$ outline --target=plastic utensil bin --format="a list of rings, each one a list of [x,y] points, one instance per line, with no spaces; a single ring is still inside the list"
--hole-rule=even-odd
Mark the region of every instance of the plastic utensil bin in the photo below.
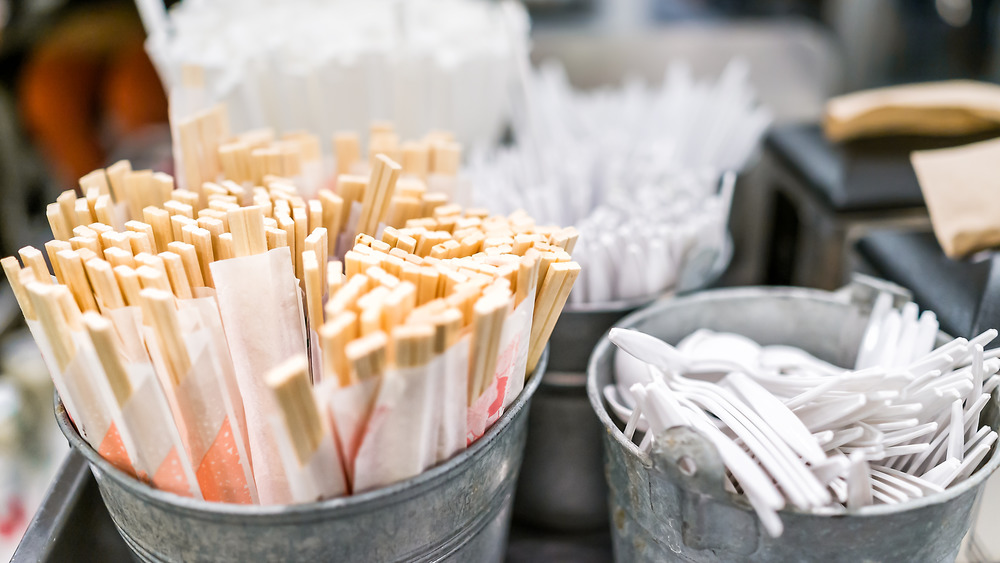
[[[819,515],[787,509],[780,511],[785,533],[776,539],[769,536],[744,498],[723,490],[724,467],[714,447],[694,431],[681,426],[658,436],[651,454],[644,453],[620,431],[623,426],[607,410],[600,390],[614,381],[614,346],[605,336],[594,351],[588,369],[588,397],[604,427],[605,461],[615,559],[628,562],[678,560],[700,562],[788,561],[855,561],[878,562],[913,561],[954,561],[972,520],[974,504],[986,481],[1000,463],[996,444],[984,463],[968,480],[941,493],[895,505],[872,505],[844,515]],[[797,288],[742,288],[714,290],[655,304],[624,319],[618,326],[640,330],[673,344],[700,328],[744,334],[762,345],[781,344],[797,346],[835,365],[852,366],[869,315],[873,291],[859,291],[856,284],[835,292]],[[996,391],[981,415],[981,421],[997,431],[1000,421]],[[678,461],[685,456],[694,461],[698,470],[690,477],[678,468]],[[938,345],[948,337],[939,332]]]

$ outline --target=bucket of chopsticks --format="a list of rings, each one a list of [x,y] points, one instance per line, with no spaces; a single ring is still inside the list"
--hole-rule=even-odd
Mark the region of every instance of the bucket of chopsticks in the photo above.
[[[273,130],[230,134],[221,106],[179,124],[180,171],[188,188],[174,189],[173,177],[120,162],[80,178],[83,197],[69,189],[46,209],[55,239],[0,262],[56,387],[59,422],[69,441],[90,460],[110,513],[125,540],[140,559],[156,561],[320,560],[334,557],[354,561],[411,560],[502,561],[514,487],[522,457],[528,404],[544,372],[546,344],[581,268],[571,257],[574,230],[537,224],[523,212],[502,216],[452,203],[460,148],[446,132],[402,145],[387,123],[376,124],[367,158],[363,160],[357,134],[336,134],[334,175],[318,165],[319,139],[301,131],[277,139]]]
[[[606,469],[615,559],[631,561],[660,561],[679,557],[691,561],[954,561],[972,520],[974,503],[1000,462],[995,443],[1000,422],[995,374],[1000,366],[995,353],[982,349],[997,333],[991,330],[973,339],[952,339],[938,331],[935,316],[900,298],[870,290],[872,284],[858,280],[837,293],[797,288],[738,288],[708,291],[653,305],[626,318],[596,347],[588,369],[588,396],[605,430]]]
[[[514,488],[527,430],[527,414],[532,394],[538,388],[545,363],[544,357],[520,396],[482,438],[456,457],[409,480],[361,494],[304,504],[268,506],[213,503],[184,497],[151,488],[113,466],[80,437],[58,399],[56,403],[57,422],[72,446],[87,458],[109,512],[125,542],[143,561],[495,561],[504,560]]]

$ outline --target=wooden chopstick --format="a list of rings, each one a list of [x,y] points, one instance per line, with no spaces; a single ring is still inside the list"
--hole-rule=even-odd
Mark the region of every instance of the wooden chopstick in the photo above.
[[[59,369],[65,371],[72,361],[76,353],[76,346],[73,340],[69,324],[60,302],[59,295],[61,291],[66,289],[65,286],[45,285],[38,282],[34,282],[25,286],[33,307],[45,333]]]
[[[162,353],[170,379],[174,385],[179,385],[187,375],[191,367],[191,363],[186,346],[181,335],[180,324],[176,308],[174,295],[167,291],[156,289],[143,289],[140,294],[144,317],[149,317]]]
[[[386,350],[388,339],[384,332],[378,331],[351,341],[345,347],[345,354],[352,370],[354,379],[361,380],[381,376],[386,367]]]
[[[403,369],[423,366],[430,362],[434,353],[434,340],[435,332],[434,327],[428,324],[408,324],[394,327],[391,332],[393,340],[394,362],[397,367]]]
[[[558,262],[550,266],[546,281],[543,285],[543,289],[537,301],[532,323],[527,369],[529,373],[534,370],[553,330],[560,313],[581,270],[580,266],[574,262]]]
[[[273,392],[285,423],[297,458],[301,465],[307,464],[319,446],[325,433],[308,374],[308,361],[306,355],[298,355],[272,369],[265,377],[266,383]]]
[[[307,250],[302,255],[304,278],[304,284],[306,295],[306,309],[308,322],[311,329],[318,332],[319,328],[323,323],[323,286],[320,266],[315,251]]]
[[[98,311],[97,304],[85,272],[83,261],[78,251],[59,251],[56,256],[60,269],[73,296],[82,311]]]
[[[116,279],[111,264],[105,260],[97,259],[91,259],[85,264],[86,272],[92,288],[102,311],[111,310],[124,307],[126,303]]]
[[[15,298],[21,309],[24,316],[27,320],[36,320],[36,314],[32,299],[24,285],[22,283],[20,277],[21,267],[16,257],[10,256],[0,259],[0,265],[3,269],[6,277],[13,291]]]
[[[132,385],[124,365],[118,341],[118,337],[115,333],[112,323],[97,313],[89,312],[83,315],[83,322],[94,346],[115,400],[120,408],[125,405],[132,394]]]

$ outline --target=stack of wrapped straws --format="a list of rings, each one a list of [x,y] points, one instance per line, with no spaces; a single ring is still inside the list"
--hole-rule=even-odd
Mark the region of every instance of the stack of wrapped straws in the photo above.
[[[171,99],[172,110],[183,116],[217,102],[229,104],[235,131],[269,126],[280,130],[304,129],[320,136],[339,129],[362,130],[373,119],[391,119],[408,138],[436,127],[448,128],[465,144],[492,144],[501,136],[507,116],[508,92],[514,76],[515,57],[527,52],[529,21],[522,4],[515,2],[495,3],[476,0],[369,0],[365,2],[298,0],[182,1],[166,13],[160,0],[137,1],[148,35],[147,50]]]
[[[582,234],[575,258],[586,268],[570,299],[572,303],[603,303],[653,297],[697,276],[686,272],[692,264],[707,264],[706,270],[727,251],[727,227],[735,179],[725,173],[741,171],[748,163],[771,120],[770,112],[757,104],[745,64],[733,60],[715,82],[695,81],[688,66],[670,65],[661,87],[650,87],[631,79],[620,88],[580,92],[572,88],[561,66],[549,64],[525,78],[526,91],[521,104],[515,104],[515,146],[473,153],[469,170],[476,192],[476,203],[501,212],[523,209],[541,221],[576,225]]]
[[[202,136],[185,144],[189,166],[199,166],[197,189],[173,189],[172,177],[119,162],[80,179],[83,198],[68,190],[46,209],[55,239],[44,245],[54,280],[41,250],[27,246],[1,262],[67,412],[86,441],[115,466],[160,489],[212,501],[272,504],[303,502],[368,490],[411,477],[454,455],[480,437],[522,390],[526,373],[534,369],[581,268],[569,258],[576,240],[575,230],[539,226],[522,212],[505,217],[458,207],[423,183],[430,170],[456,165],[448,142],[415,143],[420,150],[402,148],[402,166],[379,149],[362,164],[355,136],[339,136],[337,171],[351,171],[324,182],[317,199],[304,199],[295,188],[315,139],[303,134],[277,140],[262,131],[231,137],[216,112],[197,119]]]

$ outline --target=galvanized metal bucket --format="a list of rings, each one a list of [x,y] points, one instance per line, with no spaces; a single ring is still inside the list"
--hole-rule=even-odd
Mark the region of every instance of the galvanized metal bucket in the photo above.
[[[601,436],[604,432],[587,399],[586,380],[587,361],[598,341],[623,317],[653,302],[655,297],[588,305],[568,305],[555,325],[550,341],[549,365],[529,416],[529,431],[524,457],[524,470],[518,484],[514,507],[515,519],[533,526],[564,531],[589,531],[608,526],[607,487],[603,471]],[[724,271],[732,258],[732,244],[728,241],[721,253],[696,257],[685,271],[677,286],[681,293],[712,285]]]
[[[650,303],[650,298],[636,301],[607,304],[592,308],[580,307],[564,310],[551,335],[549,366],[533,402],[529,420],[522,475],[518,482],[514,506],[514,518],[532,526],[564,531],[592,531],[608,525],[607,486],[603,472],[602,449],[602,427],[589,404],[586,393],[586,366],[590,353],[602,336],[624,316]]]
[[[505,555],[514,488],[521,464],[530,400],[540,383],[547,359],[545,354],[520,395],[501,418],[476,443],[452,459],[409,480],[366,493],[315,503],[284,506],[248,506],[196,501],[153,489],[112,467],[81,439],[57,399],[56,414],[60,427],[72,445],[86,457],[97,480],[103,498],[119,532],[139,559],[145,561],[366,561],[410,561],[501,562]]]
[[[990,474],[1000,465],[996,445],[984,464],[969,480],[940,494],[895,505],[868,506],[848,515],[828,516],[785,510],[780,513],[785,531],[779,539],[768,536],[745,499],[724,491],[722,483],[724,468],[713,445],[686,428],[673,428],[655,440],[660,445],[649,454],[641,452],[621,431],[622,426],[608,413],[600,389],[613,381],[614,345],[604,337],[592,355],[588,370],[588,397],[604,428],[605,468],[610,490],[609,500],[615,556],[618,561],[660,561],[673,560],[707,562],[780,561],[908,561],[954,561],[971,522],[974,504]],[[708,291],[651,306],[624,319],[618,326],[639,329],[673,344],[700,327],[743,334],[762,344],[786,344],[800,347],[836,365],[852,366],[870,309],[872,290],[855,284],[837,292],[797,288],[740,288]],[[1000,424],[997,393],[981,414],[981,421],[996,430]],[[677,467],[683,457],[693,460],[697,471],[691,476]]]

